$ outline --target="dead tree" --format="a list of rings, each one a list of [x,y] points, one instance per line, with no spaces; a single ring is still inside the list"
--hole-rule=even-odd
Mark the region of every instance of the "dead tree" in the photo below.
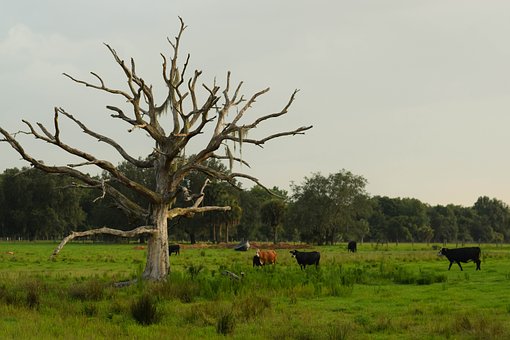
[[[130,231],[123,231],[107,228],[102,228],[81,232],[73,232],[62,241],[53,253],[55,257],[65,244],[74,238],[99,234],[111,234],[126,237],[136,237],[144,234],[148,236],[147,257],[143,278],[154,280],[165,279],[170,269],[168,250],[168,220],[210,211],[228,211],[230,206],[202,206],[206,181],[199,194],[192,196],[193,202],[185,207],[176,206],[176,197],[182,190],[182,183],[191,172],[196,171],[204,173],[210,178],[237,185],[237,179],[244,178],[264,187],[257,178],[245,173],[215,170],[204,165],[208,159],[215,158],[231,163],[248,164],[230,151],[234,145],[248,144],[263,147],[265,143],[280,137],[302,134],[313,126],[307,126],[271,134],[259,139],[247,139],[247,132],[270,120],[284,116],[295,99],[297,90],[293,92],[283,108],[279,111],[251,119],[246,117],[249,110],[258,98],[268,92],[268,87],[246,98],[241,93],[242,82],[232,88],[230,71],[226,77],[226,82],[222,90],[215,82],[209,86],[202,84],[202,92],[197,85],[202,72],[197,70],[190,76],[186,75],[190,54],[179,67],[178,58],[181,37],[186,28],[180,17],[180,27],[178,35],[173,40],[167,39],[171,47],[169,57],[162,54],[162,76],[167,88],[166,96],[159,105],[151,87],[137,74],[134,59],[127,64],[110,45],[104,44],[127,79],[128,90],[122,90],[108,86],[101,76],[91,71],[93,81],[82,80],[64,73],[67,78],[78,84],[119,97],[127,102],[126,107],[106,105],[112,117],[129,126],[128,132],[142,131],[154,145],[152,153],[145,158],[136,158],[130,155],[126,149],[112,138],[98,133],[90,129],[72,114],[60,107],[54,108],[53,131],[40,123],[34,124],[22,119],[28,130],[22,132],[54,146],[67,153],[78,157],[84,161],[78,164],[48,165],[30,155],[20,144],[17,133],[10,133],[0,127],[0,132],[4,137],[0,141],[6,142],[34,167],[49,173],[64,174],[75,178],[77,186],[101,190],[100,197],[111,196],[118,207],[127,213],[148,221],[147,225],[141,226]],[[129,178],[116,166],[106,159],[100,159],[89,152],[78,149],[62,139],[60,133],[59,119],[67,119],[78,126],[84,133],[113,148],[127,161],[139,168],[153,168],[156,178],[156,188],[151,189]],[[107,181],[101,181],[78,169],[86,165],[94,165],[107,172],[113,180],[145,198],[150,204],[150,211],[130,200]],[[200,152],[190,157],[184,157],[185,148],[194,137],[207,134],[207,140]],[[162,124],[163,119],[169,119],[171,131],[165,131]]]

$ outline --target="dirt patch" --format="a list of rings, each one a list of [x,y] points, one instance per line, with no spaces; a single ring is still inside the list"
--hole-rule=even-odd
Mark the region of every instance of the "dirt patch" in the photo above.
[[[250,250],[259,249],[302,249],[311,248],[312,245],[301,243],[279,243],[275,244],[270,242],[250,242]],[[237,243],[226,243],[218,243],[217,244],[211,243],[184,244],[180,244],[183,249],[232,249],[239,244]]]

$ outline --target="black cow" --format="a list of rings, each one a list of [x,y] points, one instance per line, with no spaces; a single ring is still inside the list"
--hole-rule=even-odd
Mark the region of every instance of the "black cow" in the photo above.
[[[472,261],[476,263],[476,270],[481,270],[480,267],[481,260],[480,262],[481,249],[478,247],[466,247],[464,248],[458,248],[454,249],[442,248],[437,255],[442,256],[446,256],[450,263],[448,269],[449,270],[454,262],[458,264],[462,272],[463,269],[460,262],[468,263],[466,262]]]
[[[180,245],[176,244],[172,244],[170,245],[169,246],[169,255],[170,257],[172,253],[176,253],[174,254],[178,255],[180,254]]]
[[[318,267],[320,259],[320,252],[315,251],[311,252],[302,252],[295,250],[289,251],[292,255],[292,257],[295,257],[302,270],[306,268],[306,265],[311,265],[315,264],[316,268]]]
[[[263,266],[263,265],[260,260],[259,256],[255,255],[253,257],[253,267]]]
[[[357,245],[356,241],[349,241],[347,247],[348,252],[353,252],[354,254],[357,250]]]

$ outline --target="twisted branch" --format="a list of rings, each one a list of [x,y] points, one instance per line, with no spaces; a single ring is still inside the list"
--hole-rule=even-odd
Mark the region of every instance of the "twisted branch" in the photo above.
[[[123,237],[132,238],[144,234],[156,234],[159,232],[152,227],[148,226],[142,226],[135,229],[128,231],[123,231],[115,229],[104,227],[96,229],[89,230],[81,232],[71,232],[71,234],[64,238],[61,242],[55,249],[50,257],[50,259],[54,258],[68,242],[78,237],[93,236],[93,235],[106,234],[118,236]]]

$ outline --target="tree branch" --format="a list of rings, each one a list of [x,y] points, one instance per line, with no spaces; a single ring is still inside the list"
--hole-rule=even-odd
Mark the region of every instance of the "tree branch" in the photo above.
[[[259,118],[260,119],[255,120],[252,124],[245,126],[245,127],[250,129],[258,126],[259,123],[266,120],[279,117],[287,113],[290,106],[291,106],[295,99],[296,94],[300,91],[299,90],[295,90],[292,94],[288,102],[283,109],[279,112],[267,115]]]
[[[116,94],[123,96],[128,102],[132,102],[133,101],[133,97],[132,97],[127,93],[123,91],[113,89],[109,88],[104,85],[104,82],[96,73],[92,72],[90,73],[100,80],[100,85],[95,85],[85,81],[75,78],[67,73],[63,73],[63,75],[75,82],[98,90],[104,91],[109,93]]]
[[[53,138],[49,138],[39,134],[29,122],[22,120],[29,128],[32,134],[36,139],[40,139],[54,145],[71,154],[82,158],[104,170],[108,171],[110,174],[125,186],[139,193],[152,202],[158,202],[161,200],[161,196],[137,182],[130,179],[117,169],[111,162],[98,159],[90,154],[65,144],[55,137]],[[62,111],[56,110],[56,113]],[[16,148],[15,148],[18,152],[20,151]],[[30,161],[34,166],[36,165]],[[72,119],[76,122],[79,121]],[[20,147],[22,151],[21,145]]]
[[[52,254],[50,258],[54,258],[61,250],[65,245],[67,243],[75,238],[95,235],[102,234],[107,234],[116,236],[133,238],[133,237],[144,234],[154,234],[158,233],[158,230],[148,226],[142,226],[135,229],[128,231],[123,231],[115,229],[104,227],[96,229],[89,230],[81,232],[73,232],[62,240],[60,244],[56,247]]]
[[[176,208],[170,209],[167,214],[167,219],[172,219],[181,216],[185,216],[190,217],[194,215],[196,213],[201,213],[213,211],[227,211],[231,210],[231,206],[206,206],[204,207],[200,207]]]
[[[304,127],[301,127],[295,130],[291,131],[283,132],[274,134],[264,138],[258,140],[252,139],[247,139],[243,138],[242,140],[238,137],[227,135],[223,136],[223,139],[227,140],[231,140],[238,143],[246,143],[253,144],[258,146],[262,146],[264,144],[268,141],[273,139],[285,136],[291,136],[300,134],[304,134],[304,131],[306,131],[312,128],[314,126],[308,126]]]
[[[101,187],[101,181],[93,178],[89,175],[67,166],[49,166],[27,154],[19,142],[5,130],[0,127],[0,133],[4,135],[5,139],[21,156],[24,159],[35,167],[48,173],[55,173],[64,174],[77,179],[91,186],[97,187]],[[124,195],[110,185],[106,185],[106,189],[109,195],[111,195],[119,208],[128,213],[142,218],[146,217],[147,211],[129,199]]]
[[[98,141],[107,143],[117,150],[120,155],[126,160],[136,166],[142,168],[150,168],[154,166],[152,160],[143,161],[136,159],[128,154],[117,142],[110,138],[95,132],[87,128],[83,123],[67,112],[61,108],[56,109],[64,115],[76,123],[83,131],[85,133],[93,137],[98,139]]]
[[[247,162],[242,159],[237,157],[233,157],[231,158],[227,156],[222,156],[214,154],[209,158],[212,158],[222,160],[232,160],[237,162],[248,167],[248,168],[252,168],[251,167],[248,162]]]
[[[204,191],[206,187],[210,182],[210,180],[206,179],[203,184],[197,199],[194,203],[192,207],[182,208],[174,208],[169,210],[167,214],[167,219],[172,219],[180,216],[184,216],[191,217],[196,213],[200,213],[212,211],[227,211],[231,210],[231,206],[213,206],[199,207],[203,200],[205,195]]]

